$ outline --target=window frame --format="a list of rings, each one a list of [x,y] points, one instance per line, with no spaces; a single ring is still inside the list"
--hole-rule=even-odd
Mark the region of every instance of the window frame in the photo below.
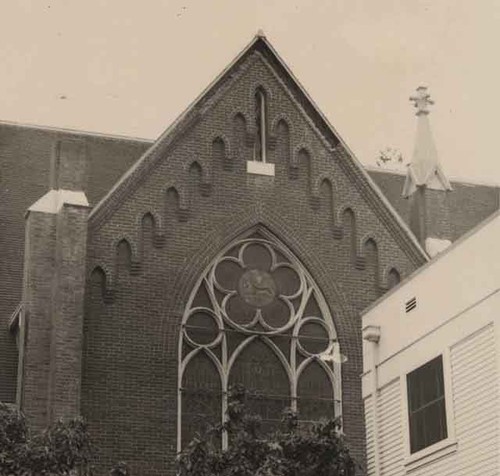
[[[297,312],[290,316],[291,320],[281,329],[276,329],[269,334],[262,334],[263,342],[282,359],[283,366],[288,375],[290,386],[290,407],[295,410],[300,399],[298,393],[300,380],[303,372],[316,362],[323,368],[332,387],[334,416],[342,417],[342,375],[341,362],[328,363],[319,358],[320,354],[311,354],[306,351],[306,358],[301,361],[297,360],[298,353],[303,353],[299,331],[306,322],[322,322],[332,343],[339,341],[332,313],[319,287],[296,255],[271,233],[260,227],[253,227],[242,236],[232,241],[219,252],[201,274],[191,291],[183,313],[178,344],[177,405],[177,452],[182,451],[183,397],[183,379],[190,361],[199,352],[205,352],[217,368],[221,381],[222,402],[221,423],[224,422],[227,406],[227,391],[233,365],[259,333],[242,329],[249,337],[242,341],[230,354],[223,348],[221,360],[211,351],[211,347],[218,344],[219,336],[210,344],[194,344],[194,350],[185,355],[183,351],[185,346],[189,341],[185,331],[187,321],[194,310],[203,308],[192,305],[201,287],[213,285],[215,269],[230,251],[237,248],[241,251],[242,247],[254,243],[274,249],[273,254],[277,252],[282,255],[303,282],[299,292],[304,302]],[[285,356],[270,338],[285,333],[292,337],[290,353]],[[227,316],[219,315],[220,319],[215,319],[222,324],[219,333],[222,345],[225,346],[225,331],[239,326],[233,322],[228,322]],[[315,299],[322,317],[304,315],[309,298]],[[226,450],[228,443],[227,433],[222,434],[222,448]],[[218,315],[223,311],[217,306],[208,312]]]
[[[448,347],[443,350],[430,354],[425,358],[421,358],[410,366],[404,369],[400,376],[401,392],[404,451],[404,464],[407,471],[413,470],[421,465],[429,463],[435,459],[440,458],[455,451],[457,447],[454,424],[454,413],[452,387],[452,379],[450,357],[450,351]],[[419,450],[411,453],[410,428],[410,422],[407,378],[408,374],[441,356],[442,360],[445,410],[446,415],[447,437]]]
[[[445,397],[443,359],[441,354],[421,366],[406,374],[408,407],[408,413],[410,436],[410,451],[412,454],[422,450],[448,437],[448,426],[446,420],[447,415]],[[431,415],[427,412],[431,410],[435,410],[439,413],[433,416],[443,424],[438,427],[432,427]],[[433,396],[427,400],[421,396],[427,392],[432,392]],[[419,433],[420,422],[424,425],[423,431]]]

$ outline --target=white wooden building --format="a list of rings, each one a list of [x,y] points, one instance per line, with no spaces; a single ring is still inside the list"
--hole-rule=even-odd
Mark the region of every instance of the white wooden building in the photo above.
[[[363,318],[363,333],[364,371],[362,379],[366,424],[368,474],[379,476],[421,475],[458,476],[500,475],[500,212],[491,217],[455,243],[365,311]]]

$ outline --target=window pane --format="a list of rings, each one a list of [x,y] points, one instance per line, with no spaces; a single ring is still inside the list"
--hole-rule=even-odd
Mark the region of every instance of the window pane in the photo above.
[[[444,398],[431,405],[424,410],[425,414],[426,426],[426,433],[425,437],[426,441],[426,447],[447,437],[446,424],[445,405]]]
[[[431,361],[407,375],[408,402],[410,435],[410,445],[412,453],[431,445],[447,437],[446,416],[444,393],[444,383],[443,376],[442,357],[441,356]]]
[[[318,362],[312,362],[305,368],[300,377],[298,384],[297,394],[298,398],[298,418],[302,421],[317,421],[323,418],[334,418],[334,398],[332,384],[327,374]]]
[[[184,373],[182,385],[182,405],[183,409],[182,420],[182,434],[183,446],[187,444],[196,433],[202,434],[211,426],[220,423],[221,419],[222,399],[220,378],[215,366],[208,356],[200,351],[189,363]]]
[[[423,413],[417,413],[410,416],[410,434],[411,450],[411,454],[425,447],[425,430],[424,426],[425,422]]]
[[[290,382],[282,362],[271,348],[260,339],[256,339],[248,345],[237,358],[231,370],[229,381],[229,385],[241,384],[249,392],[247,403],[248,407],[251,412],[261,416],[263,423],[263,431],[271,429],[280,422],[283,410],[291,405],[290,394]]]

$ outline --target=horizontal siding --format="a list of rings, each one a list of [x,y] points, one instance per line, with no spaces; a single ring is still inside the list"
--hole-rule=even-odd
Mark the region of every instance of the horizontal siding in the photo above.
[[[403,446],[401,416],[400,393],[400,384],[398,379],[381,389],[379,394],[377,415],[379,423],[379,435],[380,463],[383,476],[398,476],[404,473],[402,464],[403,456]],[[365,413],[367,420],[366,432],[367,444],[367,460],[368,476],[374,475],[373,434],[373,410],[371,396],[365,400]]]
[[[454,418],[455,434],[458,446],[455,453],[410,472],[415,476],[499,476],[498,459],[498,407],[499,403],[497,381],[496,355],[493,325],[490,325],[452,347],[450,354],[453,394]]]
[[[498,476],[500,472],[498,451],[499,441],[498,415],[500,402],[497,381],[499,377],[496,354],[494,326],[489,325],[450,348],[450,356],[455,437],[458,451],[413,469],[408,473],[412,476]],[[404,426],[402,420],[400,384],[398,379],[380,390],[378,408],[380,461],[382,476],[402,476],[407,474],[404,462],[405,451],[403,437]],[[374,475],[373,416],[371,397],[367,397],[365,401],[368,476]],[[453,410],[447,407],[448,412]]]

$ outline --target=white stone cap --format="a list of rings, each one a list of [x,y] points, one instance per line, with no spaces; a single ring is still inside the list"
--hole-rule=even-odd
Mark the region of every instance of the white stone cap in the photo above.
[[[247,173],[259,175],[271,176],[275,176],[275,167],[273,163],[264,162],[260,161],[247,161]]]
[[[451,245],[451,241],[446,239],[442,239],[430,237],[425,239],[425,249],[429,255],[429,256],[433,257],[442,252]]]
[[[48,192],[31,206],[28,208],[28,212],[32,211],[45,213],[58,214],[64,204],[88,207],[89,203],[85,194],[83,191],[75,191],[60,189],[58,190],[51,190]]]

